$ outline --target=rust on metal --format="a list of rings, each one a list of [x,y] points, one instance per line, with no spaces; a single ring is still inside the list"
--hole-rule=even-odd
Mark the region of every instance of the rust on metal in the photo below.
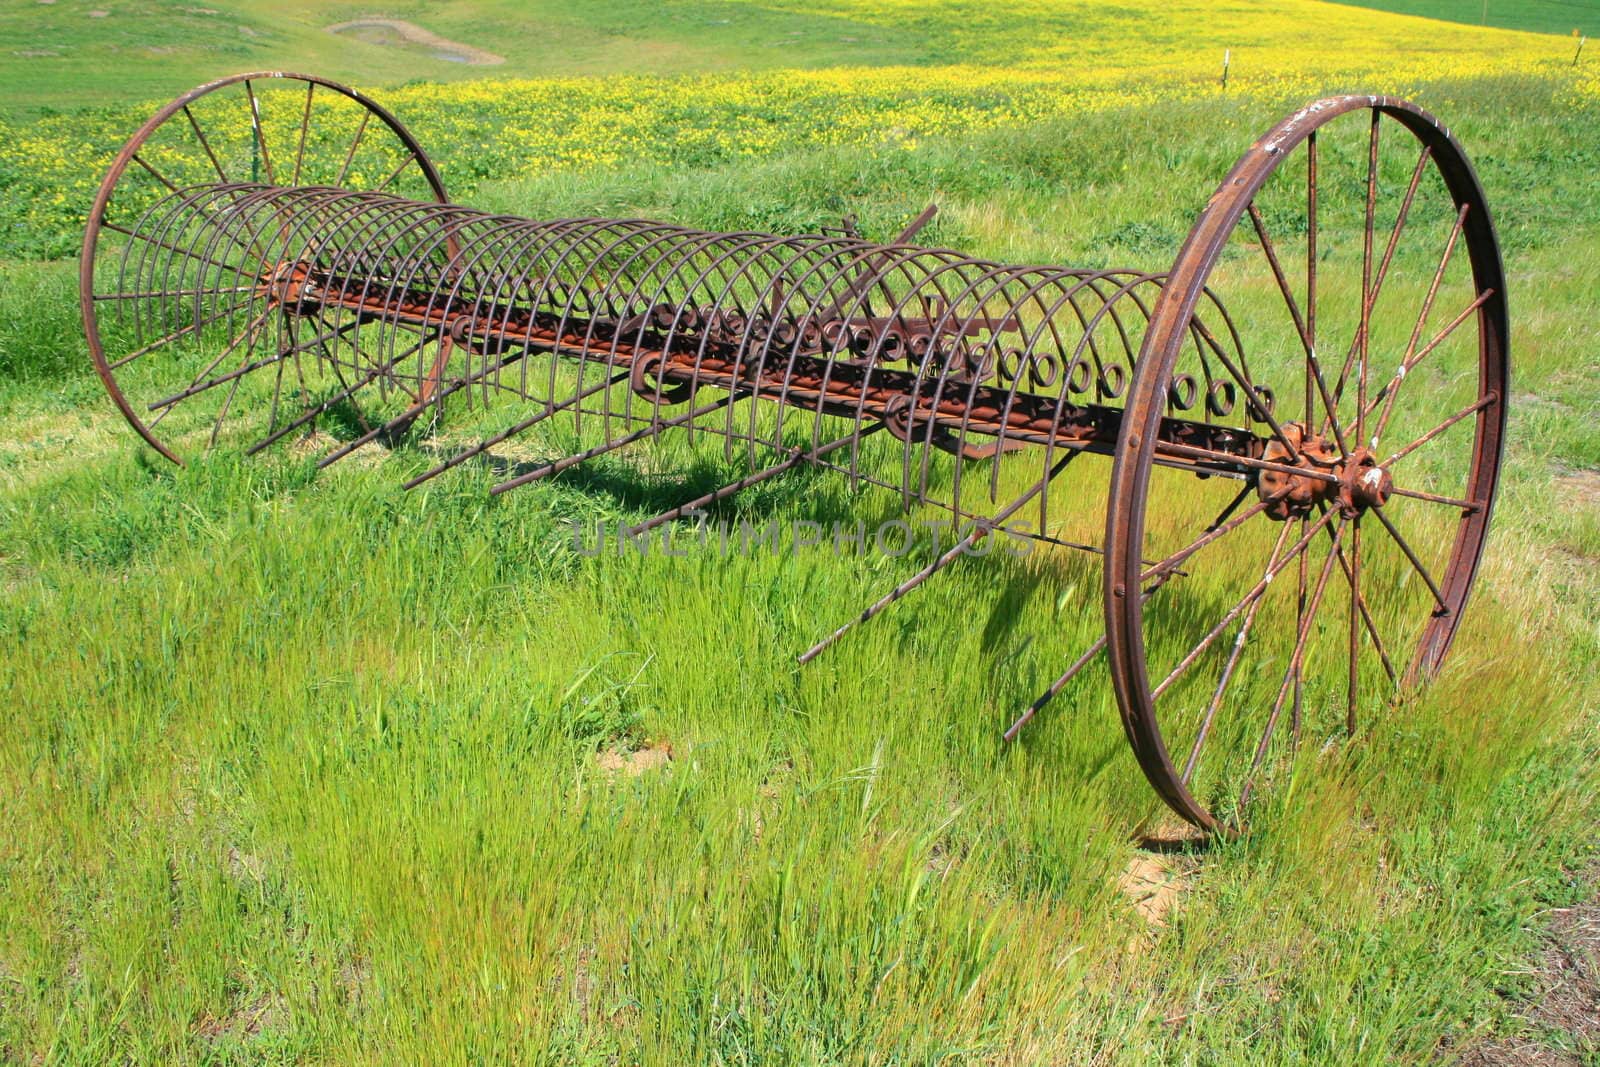
[[[1508,381],[1505,283],[1487,206],[1459,144],[1428,114],[1391,97],[1345,97],[1316,103],[1287,119],[1250,149],[1206,206],[1173,265],[1161,270],[1009,265],[912,242],[936,217],[931,206],[888,243],[864,239],[852,219],[809,235],[710,231],[634,218],[538,219],[482,212],[450,202],[432,161],[396,118],[359,92],[310,76],[261,72],[204,85],[157,112],[119,153],[91,208],[81,263],[82,311],[91,357],[115,404],[145,442],[175,463],[226,440],[252,453],[326,423],[342,429],[323,466],[463,409],[507,413],[509,421],[407,481],[420,486],[519,435],[567,426],[568,454],[515,472],[491,489],[501,493],[669,433],[714,439],[743,474],[641,522],[651,530],[806,465],[897,494],[903,507],[945,512],[964,525],[954,545],[798,657],[804,664],[998,532],[1080,554],[1102,571],[1105,629],[1006,731],[1008,741],[1050,700],[1103,663],[1138,761],[1161,799],[1207,830],[1230,830],[1280,745],[1280,721],[1297,741],[1327,658],[1320,619],[1337,599],[1348,602],[1348,640],[1338,664],[1340,721],[1353,731],[1367,662],[1380,667],[1391,690],[1435,674],[1454,635],[1481,553],[1498,475]],[[1356,187],[1362,235],[1348,339],[1324,340],[1337,311],[1326,276],[1338,245],[1321,230],[1330,197]],[[1426,602],[1407,642],[1409,668],[1395,667],[1395,606],[1377,612],[1368,571],[1375,538],[1392,551],[1391,572],[1413,574]],[[1379,219],[1380,126],[1399,128],[1420,152],[1401,201]],[[1460,397],[1436,412],[1406,379],[1432,371],[1475,336]],[[1453,516],[1443,560],[1407,536],[1397,502]],[[1337,132],[1355,138],[1356,178],[1337,186],[1317,145]],[[1471,446],[1442,482],[1412,458],[1472,433]],[[1086,452],[1111,458],[1109,488],[1067,479],[1068,462]],[[1384,285],[1427,290],[1411,330]],[[1104,513],[1098,544],[1068,529],[1073,518]],[[1246,343],[1264,318],[1278,322],[1274,340]],[[1241,261],[1256,265],[1254,289],[1235,282]],[[1428,219],[1448,231],[1420,248]],[[296,116],[288,142],[270,117]]]

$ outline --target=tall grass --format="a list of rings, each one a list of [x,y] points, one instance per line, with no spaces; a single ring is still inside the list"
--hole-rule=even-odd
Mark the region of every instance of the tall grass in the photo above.
[[[1303,752],[1239,841],[1179,846],[1185,889],[1165,928],[1150,929],[1117,886],[1138,834],[1170,829],[1127,752],[1105,676],[1092,672],[1009,747],[997,732],[1101,628],[1097,571],[1044,556],[966,560],[799,671],[792,656],[929,558],[818,554],[577,554],[568,519],[641,519],[682,492],[658,473],[688,468],[709,487],[725,469],[717,449],[674,441],[490,500],[491,469],[468,467],[411,495],[397,486],[434,462],[426,440],[319,475],[296,446],[245,462],[224,449],[180,471],[153,463],[120,432],[77,351],[66,265],[0,266],[0,634],[0,916],[0,1050],[19,1061],[720,1063],[1425,1062],[1507,1028],[1541,908],[1568,901],[1594,826],[1596,554],[1593,319],[1600,310],[1599,220],[1583,163],[1600,139],[1600,115],[1549,111],[1541,82],[1427,86],[1425,91],[1476,152],[1509,249],[1518,378],[1506,484],[1475,602],[1445,677],[1350,744]],[[806,227],[851,210],[880,235],[931,195],[947,204],[934,239],[1001,258],[1163,264],[1224,169],[1277,105],[1223,100],[1163,114],[1160,144],[1120,134],[1156,121],[1144,111],[922,147],[888,164],[865,151],[801,152],[754,168],[555,176],[485,189],[486,206],[547,216],[582,210],[665,215],[701,225]],[[725,519],[892,517],[896,504],[819,473],[739,497]],[[636,776],[604,769],[596,752],[670,746],[671,762]]]

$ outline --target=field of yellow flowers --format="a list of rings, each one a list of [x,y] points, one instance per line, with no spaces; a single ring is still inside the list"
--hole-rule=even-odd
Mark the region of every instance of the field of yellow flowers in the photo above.
[[[1061,21],[1062,5],[1035,0],[1003,6],[961,2],[925,12],[920,4],[872,1],[821,4],[820,13],[936,39],[961,63],[640,77],[623,73],[591,78],[511,79],[409,84],[377,94],[420,138],[458,199],[484,179],[513,179],[554,170],[585,174],[631,161],[695,168],[829,145],[902,152],[926,141],[1016,127],[1098,111],[1234,95],[1295,102],[1339,90],[1411,95],[1421,85],[1455,78],[1511,75],[1548,77],[1567,87],[1572,107],[1600,103],[1600,67],[1572,65],[1572,42],[1563,38],[1441,23],[1309,0],[1126,5]],[[0,256],[55,257],[74,251],[95,186],[117,147],[161,101],[141,101],[0,126]],[[265,113],[266,136],[288,142],[300,116],[294,107]],[[249,125],[237,120],[213,135],[245,140]],[[1230,62],[1227,86],[1220,82],[1225,51]]]

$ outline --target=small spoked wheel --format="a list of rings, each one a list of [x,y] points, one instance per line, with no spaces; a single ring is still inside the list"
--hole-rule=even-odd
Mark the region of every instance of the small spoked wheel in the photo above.
[[[1204,210],[1180,253],[1146,335],[1119,440],[1109,495],[1105,597],[1111,673],[1126,733],[1150,782],[1173,811],[1205,829],[1229,833],[1242,826],[1249,801],[1292,766],[1295,754],[1352,732],[1404,690],[1436,674],[1455,636],[1482,553],[1498,476],[1506,416],[1508,339],[1505,285],[1497,242],[1481,189],[1459,144],[1433,117],[1403,100],[1362,96],[1316,102],[1276,126],[1244,155]],[[1242,459],[1175,442],[1163,423],[1173,377],[1187,373],[1243,400],[1260,447]],[[1234,349],[1194,329],[1191,316],[1206,289],[1219,295],[1240,327]]]
[[[358,321],[283,307],[296,262],[327,233],[337,187],[352,186],[435,203],[447,201],[443,184],[423,149],[393,115],[357,91],[324,79],[298,74],[256,73],[233,76],[198,88],[169,103],[141,127],[114,159],[90,210],[80,264],[80,297],[86,338],[99,375],[121,413],[150,446],[173,462],[215,444],[221,434],[238,432],[246,447],[263,447],[320,418],[348,421],[352,433],[427,399],[435,387],[449,345],[436,345],[437,361],[419,336],[414,372],[398,373],[406,339],[376,335]]]

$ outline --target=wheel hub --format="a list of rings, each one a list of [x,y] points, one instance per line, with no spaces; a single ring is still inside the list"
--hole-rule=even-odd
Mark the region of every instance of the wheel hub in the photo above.
[[[1299,422],[1283,426],[1285,441],[1274,437],[1267,443],[1262,459],[1298,470],[1262,470],[1258,480],[1258,496],[1268,504],[1266,514],[1281,521],[1306,516],[1323,503],[1337,506],[1344,517],[1353,518],[1368,508],[1385,505],[1393,490],[1393,478],[1368,448],[1357,448],[1342,458],[1336,442],[1327,439]]]

